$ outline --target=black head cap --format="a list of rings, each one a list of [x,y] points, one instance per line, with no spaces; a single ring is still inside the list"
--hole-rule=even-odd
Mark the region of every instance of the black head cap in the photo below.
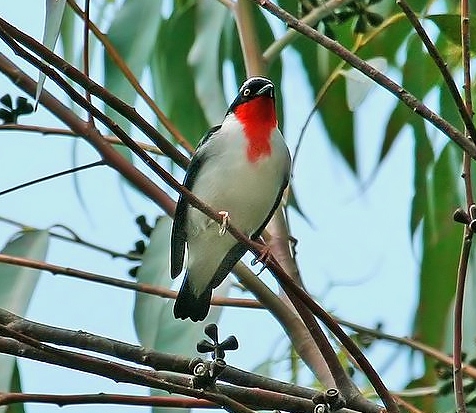
[[[270,98],[274,99],[274,86],[272,82],[268,79],[263,77],[252,77],[247,79],[240,88],[237,96],[228,109],[228,113],[233,111],[241,104],[249,101],[257,97],[262,96],[266,96]]]

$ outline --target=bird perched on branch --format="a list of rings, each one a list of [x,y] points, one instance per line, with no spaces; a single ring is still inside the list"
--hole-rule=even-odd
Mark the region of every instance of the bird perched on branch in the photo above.
[[[209,312],[212,290],[218,286],[248,249],[225,230],[228,221],[252,239],[258,238],[278,206],[289,179],[291,162],[289,151],[278,128],[275,106],[275,90],[272,81],[262,77],[252,77],[244,82],[226,114],[222,124],[214,127],[204,136],[191,160],[183,185],[201,200],[223,215],[223,221],[221,225],[190,205],[184,196],[180,195],[176,209],[171,238],[171,275],[174,279],[182,272],[186,246],[188,251],[186,274],[174,306],[174,317],[183,319],[190,318],[194,321],[203,320]]]

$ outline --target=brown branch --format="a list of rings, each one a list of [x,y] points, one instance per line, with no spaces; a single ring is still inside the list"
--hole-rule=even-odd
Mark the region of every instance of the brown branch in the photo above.
[[[157,396],[143,396],[101,393],[97,394],[80,394],[62,395],[23,393],[0,393],[0,406],[18,403],[40,403],[55,404],[61,407],[69,405],[96,404],[110,404],[143,406],[166,407],[195,408],[221,408],[216,404],[206,400],[187,397]]]
[[[47,271],[54,275],[63,275],[75,278],[135,291],[149,294],[165,298],[175,299],[177,296],[177,292],[163,287],[142,283],[128,281],[68,267],[65,267],[27,258],[13,256],[0,253],[0,262],[2,263]],[[252,299],[244,299],[215,296],[212,299],[212,305],[247,308],[264,309],[261,303]]]
[[[82,331],[75,331],[46,325],[28,320],[0,308],[0,325],[5,325],[18,332],[26,334],[37,340],[61,346],[71,347],[99,353],[142,365],[150,367],[156,370],[168,370],[185,374],[189,373],[189,364],[192,359],[182,356],[162,353],[136,345],[133,345],[116,340],[110,339]],[[309,399],[316,397],[323,400],[323,394],[316,390],[287,383],[244,371],[231,366],[227,365],[220,376],[220,380],[239,386],[254,388],[259,388],[273,392],[286,394],[302,398]]]
[[[302,22],[280,7],[267,0],[251,0],[265,9],[292,28],[334,53],[355,68],[367,76],[402,101],[405,105],[428,121],[452,140],[465,151],[474,159],[476,159],[476,147],[473,142],[469,141],[463,133],[427,107],[413,95],[379,71],[374,68],[337,42],[320,33],[316,30]]]
[[[102,139],[102,137],[95,128],[91,128],[89,124],[81,119],[52,95],[43,89],[40,99],[40,103],[47,108],[58,118],[71,128],[72,131],[84,137],[101,155],[105,162],[120,173],[151,199],[164,209],[168,213],[172,216],[175,206],[175,204],[168,194],[161,189],[144,174],[131,164],[108,143]],[[36,82],[24,73],[17,67],[4,55],[0,53],[0,71],[6,75],[12,82],[31,96],[35,96]],[[1,29],[0,33],[4,33]]]

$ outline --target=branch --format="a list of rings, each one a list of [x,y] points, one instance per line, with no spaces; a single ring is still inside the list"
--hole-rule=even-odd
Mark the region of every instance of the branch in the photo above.
[[[189,388],[189,376],[184,377],[176,373],[189,374],[189,358],[162,353],[84,332],[63,329],[32,322],[0,309],[0,325],[23,338],[27,337],[25,341],[40,340],[62,346],[74,347],[115,357],[124,360],[151,367],[156,371],[137,369],[111,362],[111,367],[105,376],[116,380],[163,389],[213,401],[201,390]],[[275,409],[281,407],[285,410],[296,408],[300,411],[312,412],[314,405],[311,399],[323,400],[323,394],[314,390],[282,382],[226,366],[220,377],[220,381],[227,381],[236,385],[232,386],[217,384],[219,391],[242,402],[268,409]],[[17,353],[23,348],[26,357],[97,374],[102,368],[102,359],[81,355],[63,350],[64,359],[56,359],[43,350],[26,345],[21,347],[10,339],[0,338],[0,347],[6,353],[23,356]],[[79,355],[85,367],[74,363]],[[167,374],[164,370],[176,372],[175,374]],[[255,393],[257,387],[262,391]],[[250,389],[238,387],[244,385]],[[163,383],[157,383],[156,379]]]
[[[55,404],[61,407],[69,405],[96,404],[110,404],[143,406],[166,407],[195,408],[219,408],[220,406],[206,400],[187,397],[153,396],[143,396],[116,394],[108,394],[104,393],[94,394],[54,395],[48,394],[17,393],[0,393],[0,406],[18,403],[42,403]]]
[[[465,151],[474,159],[476,159],[476,147],[473,142],[469,141],[464,134],[457,129],[426,106],[413,95],[396,83],[335,41],[320,33],[311,27],[303,23],[286,11],[268,0],[251,0],[253,1],[299,32],[327,49],[331,51],[394,95],[408,107],[428,121],[452,140]]]
[[[77,269],[52,264],[28,258],[18,257],[0,253],[0,263],[2,263],[47,271],[54,275],[58,274],[88,281],[96,282],[102,284],[153,295],[165,298],[175,299],[177,296],[177,292],[163,287],[142,283],[123,280]],[[264,309],[260,302],[250,299],[244,299],[215,296],[212,299],[212,305]]]

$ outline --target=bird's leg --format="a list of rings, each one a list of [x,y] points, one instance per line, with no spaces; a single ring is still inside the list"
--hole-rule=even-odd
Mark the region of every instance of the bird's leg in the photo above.
[[[229,216],[229,212],[227,211],[221,211],[217,212],[222,216],[222,221],[220,225],[219,226],[219,236],[223,236],[226,232],[227,228],[229,224],[230,217]]]

